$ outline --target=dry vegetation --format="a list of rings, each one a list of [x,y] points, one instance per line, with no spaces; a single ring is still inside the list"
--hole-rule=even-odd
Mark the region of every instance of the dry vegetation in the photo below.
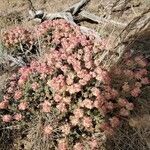
[[[94,22],[89,19],[84,18],[80,16],[75,16],[75,19],[78,24],[88,27],[97,31],[101,36],[109,39],[108,46],[114,44],[113,48],[116,52],[120,53],[124,52],[121,50],[125,47],[132,49],[134,53],[142,52],[150,60],[150,2],[149,0],[91,0],[83,9],[102,17],[106,18],[99,23]],[[150,148],[150,86],[147,86],[142,92],[140,98],[136,99],[136,109],[132,113],[129,119],[124,119],[120,128],[119,128],[114,136],[107,140],[105,148],[107,150],[149,150]],[[36,23],[28,18],[28,10],[32,8],[29,0],[0,0],[0,30],[2,31],[5,29],[19,24],[28,27],[32,26]],[[25,138],[26,131],[22,131],[22,135],[18,134],[18,130],[16,130],[15,134],[11,132],[11,126],[10,129],[3,129],[6,131],[5,133],[0,131],[0,143],[3,143],[4,145],[0,145],[0,150],[23,150],[26,146],[26,150],[30,150],[31,144],[33,142],[35,145],[37,136],[41,136],[40,133],[36,133]],[[41,9],[48,12],[53,12],[62,11],[78,1],[78,0],[37,0],[31,0],[33,5],[36,10]],[[7,64],[3,65],[1,64],[2,58],[0,58],[0,93],[0,97],[2,97],[2,90],[6,82],[5,82],[10,73],[14,71],[14,68],[6,68]],[[116,62],[116,56],[111,58],[108,62],[109,66]],[[29,141],[26,139],[36,139],[33,141]],[[120,61],[120,57],[117,57],[117,61]],[[1,57],[1,46],[0,48],[0,57]],[[37,123],[37,131],[39,127]],[[36,146],[40,146],[38,142]],[[126,44],[122,47],[122,44]],[[31,131],[32,134],[35,131]]]

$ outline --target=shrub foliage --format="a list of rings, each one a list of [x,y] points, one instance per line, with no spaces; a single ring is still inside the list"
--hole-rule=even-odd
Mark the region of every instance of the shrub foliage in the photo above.
[[[105,50],[106,43],[105,40],[96,40],[95,37],[82,34],[78,27],[73,26],[63,20],[56,20],[52,21],[46,21],[37,26],[29,32],[22,28],[16,28],[8,31],[4,34],[3,43],[7,48],[17,52],[21,44],[24,50],[28,46],[32,46],[32,49],[36,47],[45,52],[39,60],[33,60],[27,65],[18,69],[18,71],[9,78],[7,86],[4,92],[3,98],[0,102],[0,109],[1,121],[3,126],[18,125],[22,128],[26,126],[29,130],[34,121],[40,116],[40,128],[38,128],[41,136],[37,137],[41,140],[41,137],[49,143],[49,149],[54,149],[65,150],[69,149],[80,150],[88,148],[95,150],[96,149],[100,149],[104,139],[104,135],[108,136],[112,135],[121,122],[122,119],[129,116],[134,107],[134,99],[140,96],[143,86],[149,85],[148,68],[148,61],[141,55],[132,56],[130,51],[127,51],[123,59],[123,65],[119,65],[109,72],[102,67],[100,63],[101,55]]]

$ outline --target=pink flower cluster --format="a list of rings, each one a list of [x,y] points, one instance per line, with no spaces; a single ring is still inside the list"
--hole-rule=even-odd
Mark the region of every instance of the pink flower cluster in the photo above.
[[[109,72],[100,66],[99,57],[102,53],[101,44],[95,46],[95,42],[93,37],[89,37],[82,34],[78,27],[73,26],[63,20],[55,20],[51,21],[46,21],[36,27],[34,37],[43,38],[43,46],[47,50],[41,60],[31,62],[29,66],[21,67],[16,75],[11,75],[6,93],[6,94],[0,104],[0,111],[6,109],[11,112],[1,116],[3,123],[17,121],[26,121],[33,122],[30,118],[37,117],[35,114],[41,115],[43,118],[42,127],[43,125],[42,132],[45,137],[52,137],[58,133],[61,134],[55,139],[54,143],[57,143],[57,148],[61,150],[73,149],[74,150],[84,150],[85,145],[94,150],[96,149],[100,149],[101,143],[101,138],[97,132],[109,135],[113,134],[115,130],[120,124],[122,117],[127,117],[130,115],[130,111],[134,109],[134,105],[131,97],[138,97],[142,91],[142,87],[149,84],[148,71],[147,69],[148,63],[144,57],[142,56],[131,57],[126,54],[124,59],[126,66],[120,65],[113,69],[115,70]],[[48,116],[50,116],[51,120],[47,120]],[[72,143],[68,143],[71,141],[72,139]]]
[[[124,97],[126,95],[129,95],[133,97],[139,97],[142,91],[143,86],[149,85],[150,83],[148,67],[149,66],[148,62],[144,57],[143,55],[139,55],[132,57],[131,56],[130,51],[125,54],[125,58],[124,60],[126,65],[121,65],[116,67],[118,68],[114,71],[113,75],[115,75],[115,79],[120,81],[118,87],[121,86],[122,88],[122,92],[124,93]],[[119,71],[119,75],[118,73]]]
[[[22,43],[24,43],[28,44],[27,43],[31,45],[32,43],[33,45],[33,40],[32,35],[30,31],[18,26],[19,27],[15,27],[9,30],[4,32],[3,35],[3,39],[4,45],[8,48],[16,45],[20,43],[24,44]]]
[[[63,75],[59,75],[59,76],[52,78],[54,79],[48,80],[48,82],[47,83],[49,87],[50,87],[55,91],[62,91],[64,87],[65,84],[64,77]]]
[[[8,123],[12,121],[13,120],[17,121],[21,121],[23,118],[23,116],[22,115],[17,113],[17,114],[12,115],[14,116],[10,115],[4,115],[2,116],[2,120],[4,123]]]

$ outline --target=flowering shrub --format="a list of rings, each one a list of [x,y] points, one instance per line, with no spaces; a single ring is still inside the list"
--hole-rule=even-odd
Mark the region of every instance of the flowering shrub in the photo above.
[[[37,53],[42,53],[45,51],[49,50],[50,48],[59,49],[64,48],[68,48],[68,50],[67,51],[71,53],[71,49],[75,49],[75,47],[81,48],[85,46],[89,47],[90,50],[92,48],[89,43],[93,43],[95,48],[95,54],[98,51],[105,49],[107,44],[106,40],[103,40],[95,42],[93,41],[96,37],[92,36],[87,37],[92,40],[86,40],[86,36],[82,34],[79,28],[79,27],[71,25],[64,20],[58,19],[60,20],[48,21],[44,21],[41,25],[37,25],[33,28],[28,29],[21,27],[15,27],[2,33],[2,43],[9,54],[16,56],[22,57],[27,63],[33,59]],[[82,44],[78,44],[81,42],[82,40]]]
[[[32,37],[31,32],[26,29],[25,29],[21,27],[16,27],[3,33],[3,37],[4,45],[9,48],[16,45],[20,43],[25,43],[25,44],[29,43],[33,43],[30,41],[32,41]]]
[[[130,99],[130,96],[135,97],[139,97],[142,91],[142,87],[146,85],[149,85],[150,81],[149,80],[149,64],[147,59],[145,59],[143,55],[139,54],[135,55],[137,56],[132,56],[130,52],[127,52],[124,57],[123,61],[123,65],[117,66],[117,68],[115,68],[112,74],[113,80],[113,85],[115,85],[119,90],[119,88],[122,89],[122,93],[125,97],[129,97]],[[117,84],[116,82],[117,80]]]
[[[22,27],[15,27],[11,29],[2,33],[2,43],[9,54],[17,56],[19,55],[19,56],[23,53],[24,56],[26,51],[27,54],[27,50],[31,50],[32,46],[34,42],[34,40],[30,30],[26,29]]]
[[[68,150],[66,149],[82,150],[89,148],[94,150],[100,148],[103,141],[103,135],[112,135],[116,127],[118,127],[122,118],[130,115],[130,111],[134,109],[133,100],[134,98],[139,96],[143,86],[149,84],[148,72],[147,68],[148,64],[142,55],[132,58],[128,53],[124,56],[125,65],[118,66],[110,73],[100,66],[99,60],[101,54],[104,49],[104,45],[101,41],[95,42],[94,37],[89,37],[82,34],[78,28],[71,25],[63,20],[56,20],[54,21],[45,21],[34,30],[36,31],[34,39],[39,38],[43,38],[43,48],[48,49],[41,60],[33,60],[29,66],[25,66],[19,69],[17,73],[12,75],[9,80],[3,99],[0,103],[0,108],[1,120],[3,124],[20,124],[22,125],[32,123],[37,116],[41,116],[42,118],[40,131],[45,139],[45,137],[52,140],[51,149]]]

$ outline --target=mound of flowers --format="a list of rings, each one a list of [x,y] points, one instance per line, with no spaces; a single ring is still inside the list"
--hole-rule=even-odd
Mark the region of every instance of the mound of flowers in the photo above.
[[[104,48],[106,48],[106,40],[101,39],[101,41],[99,38],[99,41],[95,42],[95,38],[93,35],[89,35],[88,37],[82,34],[79,27],[78,26],[74,26],[68,23],[64,20],[58,19],[60,20],[49,21],[45,21],[42,23],[31,28],[27,28],[20,26],[10,28],[12,29],[7,30],[2,33],[2,43],[8,54],[15,56],[13,57],[21,56],[26,63],[27,63],[36,57],[34,55],[40,54],[50,49],[50,48],[59,49],[64,48],[68,48],[68,52],[69,51],[69,49],[71,54],[71,49],[75,49],[76,47],[81,48],[86,46],[90,48],[91,46],[91,49],[93,44],[95,52],[102,50],[101,51],[102,53]],[[82,40],[82,44],[78,44],[81,42]]]
[[[42,40],[41,48],[47,50],[40,60],[33,60],[26,66],[20,68],[17,73],[12,75],[8,81],[7,87],[4,91],[4,96],[0,103],[0,112],[2,124],[6,126],[13,125],[21,125],[21,127],[28,124],[28,129],[36,117],[41,116],[42,118],[40,131],[44,138],[49,139],[50,148],[53,149],[66,150],[70,149],[77,150],[91,149],[95,150],[100,148],[103,142],[103,135],[109,136],[113,134],[115,130],[120,124],[122,119],[129,116],[134,107],[133,103],[135,98],[140,96],[143,87],[149,84],[148,69],[148,62],[142,55],[132,56],[130,52],[126,53],[123,59],[124,65],[119,65],[109,72],[103,68],[99,62],[101,55],[105,47],[103,40],[97,42],[93,36],[87,36],[82,34],[78,27],[73,26],[63,20],[55,20],[53,21],[46,21],[35,27],[32,37],[33,41],[40,39]],[[7,40],[6,46],[12,46]],[[13,37],[18,39],[18,36]]]

